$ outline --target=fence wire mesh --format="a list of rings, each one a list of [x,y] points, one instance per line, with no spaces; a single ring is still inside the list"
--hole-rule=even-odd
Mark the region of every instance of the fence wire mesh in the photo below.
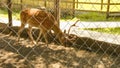
[[[120,8],[120,1],[118,0],[66,0],[61,0],[60,3],[61,12],[60,27],[56,26],[56,23],[50,21],[54,21],[54,19],[51,15],[52,13],[54,16],[54,6],[56,6],[57,5],[53,2],[56,0],[11,0],[12,4],[12,7],[10,8],[7,6],[11,3],[7,3],[8,0],[0,0],[0,67],[3,68],[119,68],[120,66],[120,34],[119,30],[120,25],[119,20],[120,22],[119,16]],[[20,28],[21,23],[20,18],[20,13],[23,11],[21,10],[26,8],[36,8],[40,10],[36,11],[38,10],[32,10],[29,12],[26,11],[25,14],[22,14],[23,18],[21,19],[27,22],[25,23],[33,23],[30,25],[38,27],[33,29],[31,33],[35,40],[39,37],[39,28],[41,33],[41,30],[43,33],[38,42],[35,46],[29,38],[30,31],[28,34],[28,25],[25,26],[25,28],[21,34],[19,42],[17,42],[18,32]],[[10,27],[8,23],[8,11],[9,9],[12,13],[12,26]],[[46,45],[47,45],[44,37],[43,37],[47,32],[48,38],[47,38],[49,42],[47,47]],[[63,40],[65,38],[70,40],[66,40],[62,41],[62,42],[66,42],[65,44],[61,44],[59,38]],[[106,16],[108,16],[111,18],[106,19]],[[42,9],[43,13],[40,13]],[[28,15],[31,13],[33,15]],[[110,1],[110,5],[108,2]],[[66,33],[62,32],[66,31]],[[53,28],[53,31],[49,31],[52,30]],[[95,11],[93,12],[90,11]],[[58,29],[60,28],[61,30]]]

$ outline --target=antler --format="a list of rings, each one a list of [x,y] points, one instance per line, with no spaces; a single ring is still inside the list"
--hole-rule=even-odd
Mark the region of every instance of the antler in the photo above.
[[[75,25],[81,20],[77,20],[73,25],[72,24],[68,30],[68,35],[70,31],[73,26],[77,26]]]
[[[73,45],[74,41],[77,36],[69,34],[72,27],[76,26],[76,24],[81,20],[77,20],[73,25],[72,24],[68,30],[68,33],[66,35],[68,36],[66,37],[67,43],[69,43]],[[66,33],[66,30],[64,30],[64,33]]]

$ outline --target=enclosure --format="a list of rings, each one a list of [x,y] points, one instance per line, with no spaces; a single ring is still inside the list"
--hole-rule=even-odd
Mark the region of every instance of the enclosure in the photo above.
[[[119,68],[120,66],[120,20],[119,16],[120,10],[120,1],[118,0],[0,0],[0,67],[3,68]],[[39,41],[36,45],[32,43],[28,34],[27,35],[28,25],[26,25],[20,37],[20,41],[19,42],[17,41],[18,35],[18,31],[20,28],[21,23],[20,18],[20,14],[22,10],[26,9],[27,8],[35,8],[49,13],[53,15],[54,16],[57,23],[55,23],[58,29],[54,32],[49,33],[49,31],[47,31],[48,38],[47,38],[49,42],[48,47],[45,41],[44,34],[42,36]],[[32,35],[36,41],[39,35],[39,28],[33,28],[32,31]],[[61,45],[60,41],[57,36],[61,36],[59,35],[59,29],[62,31],[63,35],[62,37],[67,38],[64,42],[66,43],[62,44]],[[38,18],[33,15],[33,16],[36,20]],[[49,23],[44,25],[47,25],[52,23],[48,22]],[[49,21],[51,21],[51,17],[49,18],[50,20]],[[44,20],[43,18],[43,23],[45,23]],[[38,20],[37,24],[40,21]],[[58,33],[58,34],[55,34],[55,32]],[[54,26],[50,28],[52,29]],[[39,18],[42,19],[42,17]]]

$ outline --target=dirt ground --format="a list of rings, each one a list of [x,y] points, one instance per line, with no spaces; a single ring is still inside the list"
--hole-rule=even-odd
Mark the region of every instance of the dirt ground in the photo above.
[[[108,54],[104,53],[100,53],[98,52],[99,50],[95,52],[86,50],[81,48],[70,47],[60,46],[62,45],[57,45],[53,43],[49,44],[48,48],[44,43],[40,42],[39,45],[33,46],[31,44],[30,40],[28,39],[21,38],[20,43],[17,43],[16,45],[16,37],[14,36],[10,36],[3,34],[0,33],[0,68],[120,68],[120,56],[115,56]]]

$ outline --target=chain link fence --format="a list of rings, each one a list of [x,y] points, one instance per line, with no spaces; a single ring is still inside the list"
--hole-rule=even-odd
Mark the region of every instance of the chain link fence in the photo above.
[[[3,68],[119,68],[120,66],[120,39],[119,30],[120,25],[119,21],[120,1],[118,0],[65,0],[60,0],[59,6],[55,4],[55,0],[1,0],[0,3],[0,67]],[[33,28],[31,33],[35,41],[39,36],[39,32],[40,34],[39,29],[41,29],[47,32],[42,32],[43,33],[39,40],[37,44],[33,44],[29,36],[30,32],[28,34],[28,29],[30,29],[29,25],[26,25],[24,29],[21,34],[19,42],[17,40],[20,27],[21,23],[20,21],[20,14],[21,12],[26,13],[21,15],[23,17],[21,20],[27,21],[25,22],[28,23],[35,23],[31,25],[38,28]],[[56,18],[53,17],[55,13],[55,6],[60,7],[60,24],[58,28],[58,23],[54,23]],[[28,11],[23,12],[22,10],[28,8],[37,8],[37,10],[35,9]],[[45,34],[47,34],[48,45],[47,47],[46,41],[44,37]],[[8,12],[12,12],[12,17],[9,16]],[[60,39],[64,40],[64,44],[61,43]],[[8,1],[12,1],[9,4]],[[111,18],[108,17],[112,16]],[[11,22],[12,24],[9,23]]]

